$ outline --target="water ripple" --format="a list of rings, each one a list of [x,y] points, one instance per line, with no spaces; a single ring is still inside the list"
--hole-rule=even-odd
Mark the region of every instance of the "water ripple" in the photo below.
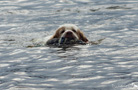
[[[137,0],[122,0],[118,1],[112,0],[75,0],[36,0],[38,1],[30,0],[0,0],[0,22],[0,69],[0,90],[45,90],[49,89],[58,90],[127,90],[138,90],[138,65],[138,34],[137,30],[138,26],[137,23],[138,13]],[[45,46],[46,41],[48,40],[58,27],[59,25],[69,23],[76,24],[85,34],[90,41],[97,41],[101,39],[105,38],[100,44],[90,45],[79,45],[66,48],[49,47]]]

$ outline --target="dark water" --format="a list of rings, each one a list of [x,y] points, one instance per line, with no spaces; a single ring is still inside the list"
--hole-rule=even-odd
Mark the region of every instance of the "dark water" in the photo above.
[[[138,90],[138,22],[138,0],[72,0],[10,0],[1,0],[0,3],[0,90]],[[50,35],[52,35],[58,27],[60,25],[64,24],[69,23],[77,25],[85,34],[90,41],[95,41],[100,39],[105,38],[100,45],[79,45],[68,48],[52,48],[44,46],[44,44]],[[29,47],[27,46],[37,45],[37,47]]]

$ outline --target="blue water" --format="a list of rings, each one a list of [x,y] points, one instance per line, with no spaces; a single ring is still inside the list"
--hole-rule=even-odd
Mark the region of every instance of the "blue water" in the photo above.
[[[138,23],[138,0],[72,0],[10,0],[1,0],[0,3],[0,90],[138,90]],[[56,29],[61,25],[68,23],[77,25],[84,33],[90,41],[94,41],[105,38],[100,44],[96,45],[79,45],[68,48],[51,48],[44,45],[49,36],[53,35]],[[32,46],[38,46],[36,47],[30,47]]]

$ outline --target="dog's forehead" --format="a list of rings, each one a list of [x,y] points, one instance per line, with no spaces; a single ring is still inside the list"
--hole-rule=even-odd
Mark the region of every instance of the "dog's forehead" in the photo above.
[[[78,30],[79,29],[76,25],[72,24],[63,24],[65,25],[61,25],[59,28],[65,27],[63,28],[67,29],[73,29]]]

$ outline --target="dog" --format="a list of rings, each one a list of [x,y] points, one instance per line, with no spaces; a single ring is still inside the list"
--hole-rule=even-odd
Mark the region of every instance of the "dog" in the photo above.
[[[87,44],[89,40],[88,40],[84,34],[76,25],[72,24],[66,24],[62,25],[58,28],[53,36],[48,40],[46,44],[48,45],[53,44],[64,44],[62,43],[67,44],[77,44],[82,43],[80,44],[84,43],[82,44]]]

